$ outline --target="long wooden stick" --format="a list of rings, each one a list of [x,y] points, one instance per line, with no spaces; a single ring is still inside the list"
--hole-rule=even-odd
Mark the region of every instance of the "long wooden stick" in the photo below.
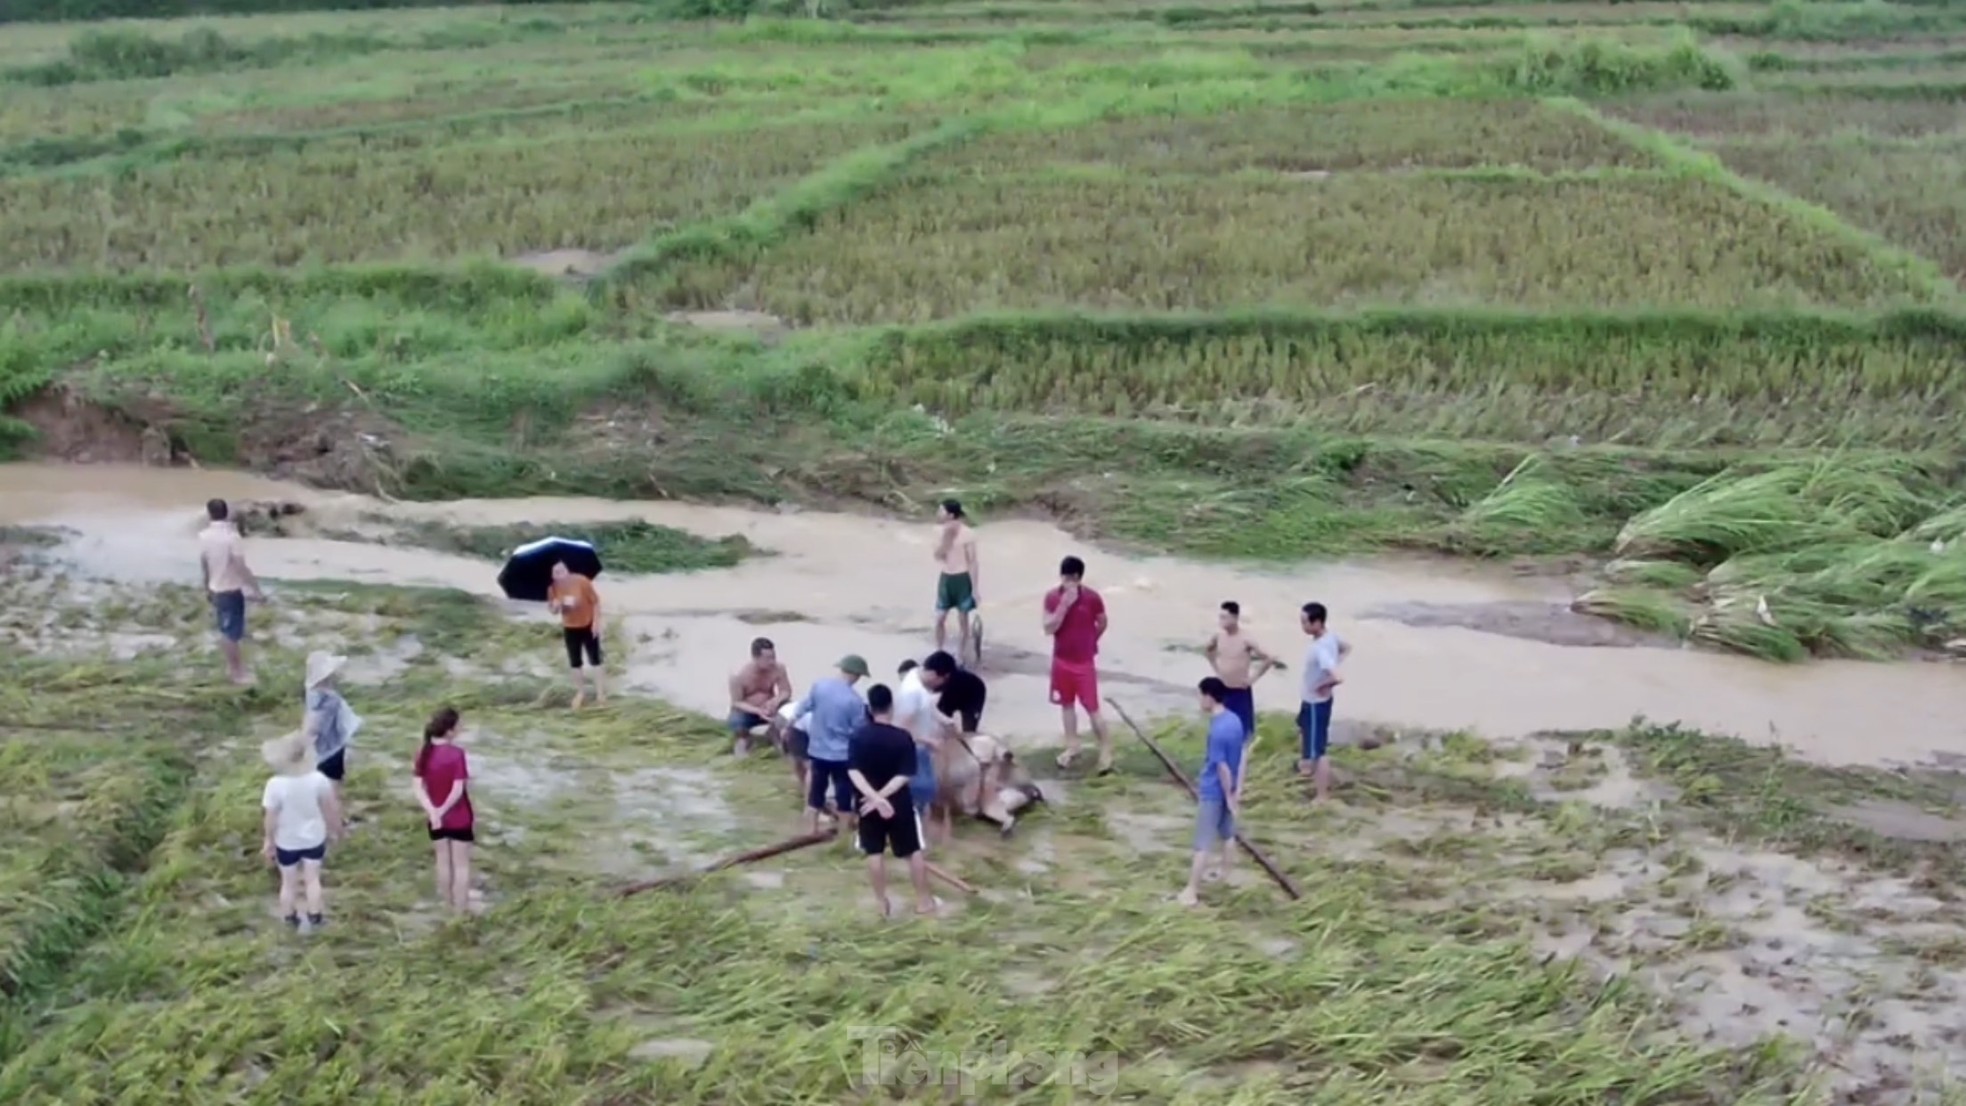
[[[941,868],[932,862],[925,862],[927,870],[930,875],[940,879],[967,894],[976,894],[976,889],[965,881]]]
[[[1105,700],[1115,711],[1127,727],[1143,742],[1181,786],[1199,803],[1199,794],[1195,786],[1169,756],[1133,722],[1119,703],[1109,697]],[[1237,831],[1234,836],[1235,842],[1264,869],[1292,900],[1302,899],[1301,891],[1292,879],[1278,868],[1269,858]]]
[[[617,893],[620,897],[628,897],[646,891],[676,885],[701,876],[831,841],[838,835],[836,830],[829,828],[818,832],[804,834],[719,860],[699,870],[631,884],[620,889]]]

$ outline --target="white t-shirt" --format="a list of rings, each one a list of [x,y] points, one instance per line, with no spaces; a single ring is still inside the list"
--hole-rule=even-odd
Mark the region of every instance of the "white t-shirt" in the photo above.
[[[895,699],[893,718],[894,724],[907,730],[918,740],[934,735],[939,721],[934,693],[928,690],[921,680],[919,668],[914,668],[902,677]]]
[[[781,720],[794,729],[804,730],[810,714],[796,714],[797,703],[793,701],[788,701],[780,707],[778,714]]]
[[[1318,694],[1317,689],[1322,682],[1336,672],[1341,662],[1341,642],[1336,634],[1328,632],[1312,641],[1308,647],[1303,667],[1301,691],[1302,701],[1308,703],[1326,702],[1332,698],[1331,693]]]
[[[325,775],[315,771],[300,776],[275,776],[268,780],[263,796],[263,809],[276,812],[274,843],[276,848],[288,851],[310,849],[325,843],[327,838],[325,800],[332,792],[332,785]]]

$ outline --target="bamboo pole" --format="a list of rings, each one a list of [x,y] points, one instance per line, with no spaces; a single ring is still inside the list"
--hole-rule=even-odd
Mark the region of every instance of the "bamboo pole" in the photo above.
[[[976,888],[931,862],[925,862],[928,873],[932,876],[940,879],[968,895],[976,893]]]
[[[704,875],[781,855],[830,841],[837,837],[837,831],[831,828],[819,832],[804,834],[766,846],[724,858],[696,871],[672,875],[628,885],[617,891],[619,897],[627,897],[647,891],[679,885]],[[976,893],[975,887],[930,861],[926,866],[929,874],[968,894]]]
[[[1109,697],[1105,700],[1115,711],[1124,723],[1148,748],[1198,804],[1199,794],[1195,786],[1169,756],[1133,722],[1119,703]],[[1291,899],[1300,900],[1303,894],[1294,881],[1272,862],[1238,830],[1234,836],[1235,841],[1258,865],[1262,867]]]
[[[707,874],[773,857],[833,840],[838,835],[836,830],[829,828],[818,832],[803,834],[776,843],[721,859],[697,871],[673,875],[631,884],[620,889],[617,893],[619,897],[628,897],[645,891],[676,885]]]

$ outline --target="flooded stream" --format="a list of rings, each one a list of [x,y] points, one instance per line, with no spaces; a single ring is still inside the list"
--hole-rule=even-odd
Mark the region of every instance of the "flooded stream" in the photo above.
[[[1257,687],[1262,709],[1292,709],[1303,645],[1295,611],[1308,599],[1328,604],[1336,630],[1355,647],[1336,709],[1342,722],[1471,729],[1489,736],[1620,725],[1637,715],[1789,746],[1817,761],[1841,764],[1913,763],[1966,754],[1966,672],[1947,664],[1823,662],[1789,666],[1678,648],[1618,648],[1606,634],[1558,634],[1553,642],[1480,629],[1484,619],[1445,617],[1440,612],[1519,611],[1568,600],[1562,583],[1432,560],[1389,559],[1266,570],[1105,551],[1037,521],[986,521],[979,529],[990,728],[1032,745],[1057,741],[1057,715],[1049,704],[1039,602],[1062,556],[1076,552],[1088,562],[1088,583],[1106,598],[1113,627],[1101,647],[1102,689],[1138,716],[1191,706],[1193,682],[1208,671],[1198,654],[1223,599],[1239,600],[1250,632],[1291,664]],[[902,658],[922,656],[931,645],[932,525],[821,512],[787,512],[668,503],[543,498],[396,504],[230,473],[100,466],[0,465],[0,524],[61,525],[71,536],[50,553],[84,573],[133,582],[197,582],[197,531],[206,498],[281,499],[303,503],[314,527],[354,526],[361,514],[486,526],[526,522],[575,524],[638,518],[712,537],[739,533],[767,553],[731,569],[659,576],[604,575],[599,582],[606,607],[629,637],[628,655],[612,661],[616,681],[690,708],[721,715],[727,677],[759,634],[772,637],[801,687],[844,653],[861,653],[883,679]],[[329,579],[451,587],[497,596],[496,565],[415,548],[304,538],[251,538],[248,559],[268,581]],[[542,655],[556,655],[560,645],[542,634]],[[1424,609],[1429,617],[1399,619],[1400,609]]]

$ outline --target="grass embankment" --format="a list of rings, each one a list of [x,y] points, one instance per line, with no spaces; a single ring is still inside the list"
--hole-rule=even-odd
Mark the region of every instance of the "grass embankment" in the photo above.
[[[261,641],[262,691],[221,690],[214,656],[128,663],[9,660],[24,695],[9,723],[52,727],[8,738],[7,753],[104,766],[133,755],[94,732],[102,717],[154,723],[168,703],[213,704],[219,715],[166,715],[202,754],[176,784],[131,872],[65,956],[30,959],[37,988],[9,997],[0,1096],[25,1104],[164,1103],[179,1072],[196,1071],[213,1093],[416,1094],[459,1103],[656,1097],[682,1104],[798,1094],[837,1102],[865,1089],[858,1027],[885,1028],[925,1055],[958,1054],[985,1096],[1053,1095],[1078,1053],[1078,1089],[1169,1101],[1217,1084],[1263,1106],[1317,1097],[1334,1103],[1619,1100],[1663,1106],[1825,1102],[1809,1052],[1730,1031],[1721,1044],[1692,1044],[1646,986],[1598,979],[1589,955],[1627,956],[1640,977],[1678,970],[1685,953],[1745,956],[1754,920],[1703,900],[1703,884],[1781,893],[1752,867],[1740,870],[1703,827],[1769,847],[1862,858],[1865,879],[1931,875],[1929,851],[1880,849],[1830,816],[1855,796],[1928,797],[1902,781],[1801,769],[1764,753],[1674,732],[1600,735],[1694,797],[1689,808],[1601,809],[1573,800],[1619,761],[1583,750],[1554,775],[1464,734],[1340,752],[1351,810],[1309,808],[1290,776],[1284,720],[1268,718],[1247,806],[1253,834],[1308,892],[1294,907],[1245,866],[1195,915],[1166,904],[1184,869],[1189,809],[1142,747],[1128,741],[1115,778],[1052,788],[1057,804],[1026,819],[1011,842],[968,831],[940,860],[990,892],[929,926],[873,922],[858,860],[839,849],[810,852],[681,891],[614,900],[612,885],[787,833],[793,814],[778,765],[728,760],[713,723],[630,698],[583,716],[537,706],[549,677],[505,674],[551,643],[548,627],[509,623],[460,593],[276,582]],[[330,863],[330,932],[301,944],[273,917],[271,875],[257,858],[258,741],[293,724],[291,687],[305,648],[350,651],[349,694],[369,722],[350,758],[349,794],[360,824]],[[487,921],[447,925],[433,911],[416,809],[399,795],[421,717],[438,702],[458,703],[470,723]],[[1635,854],[1672,880],[1629,891],[1656,918],[1695,920],[1690,945],[1604,936],[1583,960],[1549,960],[1528,942],[1602,920],[1614,904],[1565,891]],[[106,635],[183,630],[203,615],[195,594],[176,589],[87,602],[116,616],[66,622],[60,648],[88,652]],[[1896,932],[1900,922],[1836,893],[1809,907],[1821,924]],[[59,802],[68,782],[29,772],[9,800],[25,810]],[[1944,996],[1886,987],[1872,996],[1889,1013]],[[1158,734],[1184,762],[1200,756],[1191,722]],[[39,821],[16,840],[61,845],[72,828]],[[1927,927],[1896,955],[1932,960],[1944,951]],[[1746,784],[1767,803],[1717,802]],[[1545,775],[1585,789],[1544,795]],[[1369,841],[1363,858],[1331,843]]]
[[[389,541],[497,561],[505,559],[516,547],[548,535],[587,541],[598,549],[606,567],[618,573],[664,573],[730,567],[758,553],[741,534],[709,539],[678,529],[640,521],[598,524],[545,522],[486,527],[459,526],[426,520],[410,523],[393,522]]]
[[[1866,472],[1883,449],[1928,451],[1894,470],[1917,486],[1881,521],[1851,534],[1840,555],[1900,554],[1898,538],[1959,502],[1955,446],[1933,414],[1956,409],[1946,355],[1958,322],[1934,312],[1863,318],[1655,314],[1591,318],[1434,312],[1173,319],[1013,318],[847,335],[812,335],[778,347],[676,336],[625,345],[598,345],[611,327],[593,305],[532,280],[486,274],[400,286],[414,325],[399,341],[387,319],[359,313],[331,280],[316,307],[298,311],[270,375],[254,312],[206,297],[213,351],[142,352],[142,337],[90,326],[88,313],[15,334],[23,349],[80,351],[102,340],[111,355],[61,377],[77,394],[155,426],[201,462],[281,468],[341,486],[428,498],[560,493],[865,504],[913,512],[952,492],[988,512],[1046,512],[1083,531],[1201,554],[1278,559],[1385,546],[1480,554],[1617,554],[1626,525],[1727,469],[1726,485],[1824,445],[1850,451],[1842,465]],[[1888,567],[1904,579],[1857,593],[1803,577],[1800,561],[1724,561],[1790,549],[1755,545],[1700,552],[1674,585],[1701,583],[1682,600],[1625,588],[1592,596],[1591,609],[1724,646],[1790,658],[1808,650],[1876,655],[1902,645],[1945,646],[1961,622],[1955,594],[1905,561]],[[198,342],[197,308],[130,280],[100,286],[109,303],[153,290],[151,330]],[[1780,506],[1808,524],[1783,541],[1834,530],[1849,496]],[[466,357],[416,357],[418,335],[459,332],[498,347]],[[300,287],[237,278],[247,302],[309,302]],[[1769,632],[1755,611],[1763,594],[1792,631]],[[1751,493],[1713,499],[1707,513],[1752,510]],[[1911,553],[1939,572],[1954,559],[1930,553],[1930,535]],[[501,553],[514,534],[467,542],[476,553]],[[1686,446],[1674,452],[1619,447],[1624,439]],[[342,327],[333,342],[312,340],[314,322]],[[527,317],[557,319],[560,331],[519,326]],[[24,370],[63,358],[21,355]]]

